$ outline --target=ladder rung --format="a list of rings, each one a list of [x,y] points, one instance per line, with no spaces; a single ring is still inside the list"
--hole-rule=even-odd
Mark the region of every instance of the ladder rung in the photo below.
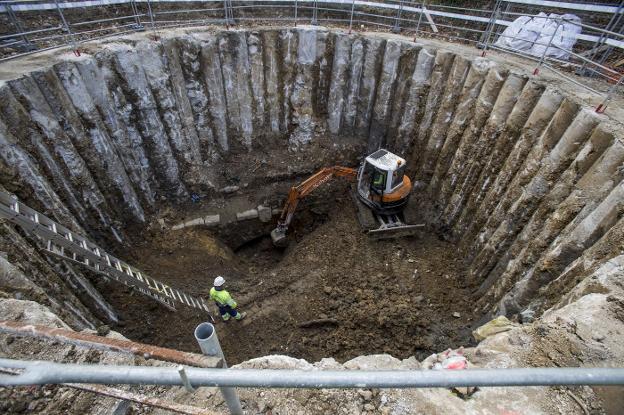
[[[190,306],[193,304],[189,301],[189,299],[186,294],[182,292],[183,293],[181,293],[183,297],[186,304]]]

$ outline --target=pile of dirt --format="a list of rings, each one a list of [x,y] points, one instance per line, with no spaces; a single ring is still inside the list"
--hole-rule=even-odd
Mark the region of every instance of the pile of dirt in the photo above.
[[[408,239],[374,241],[361,232],[351,201],[345,188],[333,205],[308,209],[304,205],[291,229],[291,245],[284,251],[275,250],[268,236],[258,238],[234,252],[218,240],[206,229],[196,228],[191,231],[153,231],[127,256],[147,273],[185,291],[207,297],[214,275],[221,274],[228,280],[228,288],[249,317],[241,322],[218,322],[220,340],[230,363],[237,363],[254,357],[278,353],[314,361],[330,356],[342,361],[364,354],[387,353],[402,359],[414,355],[420,358],[446,348],[470,344],[470,326],[473,318],[471,291],[464,283],[462,256],[454,246],[427,232]],[[181,307],[177,313],[171,313],[137,294],[130,302],[126,293],[99,287],[122,315],[123,321],[119,331],[135,340],[186,350],[197,350],[192,334],[195,326],[207,318],[202,313]]]

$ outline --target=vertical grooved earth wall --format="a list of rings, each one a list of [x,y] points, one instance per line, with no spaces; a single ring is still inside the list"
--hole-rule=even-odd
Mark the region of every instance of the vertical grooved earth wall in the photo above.
[[[161,41],[137,38],[102,42],[93,53],[56,62],[0,84],[0,167],[2,186],[36,208],[79,231],[98,239],[124,240],[126,226],[150,221],[158,208],[186,202],[192,192],[209,196],[229,184],[223,177],[224,158],[273,146],[291,147],[304,155],[317,135],[328,135],[336,144],[354,139],[370,151],[385,147],[405,157],[414,186],[412,201],[436,230],[467,251],[468,278],[479,287],[481,308],[519,312],[570,269],[578,269],[578,261],[618,232],[624,204],[622,134],[605,115],[597,115],[564,92],[483,58],[470,59],[452,52],[383,35],[361,35],[308,27],[299,29],[240,30],[179,34],[164,32]]]

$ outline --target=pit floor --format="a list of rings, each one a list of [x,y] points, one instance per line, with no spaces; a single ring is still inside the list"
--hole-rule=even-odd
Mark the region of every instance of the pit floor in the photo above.
[[[470,325],[480,317],[473,315],[472,289],[464,283],[462,256],[455,246],[427,232],[408,238],[376,241],[361,232],[350,197],[339,197],[332,208],[321,214],[307,213],[307,223],[295,223],[291,230],[291,244],[284,252],[273,248],[269,236],[261,237],[233,251],[206,229],[171,231],[152,230],[125,258],[149,274],[187,292],[206,297],[217,273],[227,279],[227,288],[239,304],[239,310],[249,313],[244,321],[216,322],[219,338],[229,364],[269,354],[282,354],[314,361],[330,356],[342,362],[360,355],[387,353],[399,358],[415,356],[419,359],[450,347],[471,345]],[[124,319],[114,328],[133,340],[189,351],[199,351],[192,334],[196,324],[206,320],[205,313],[180,306],[175,314],[138,294],[128,297],[132,292],[98,286]],[[219,317],[215,306],[214,317]]]

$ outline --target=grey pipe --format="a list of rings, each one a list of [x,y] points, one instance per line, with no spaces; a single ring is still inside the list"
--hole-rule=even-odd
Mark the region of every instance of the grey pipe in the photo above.
[[[223,369],[215,369],[221,371],[227,368],[227,363],[220,345],[214,325],[207,322],[205,322],[198,325],[194,331],[194,335],[198,343],[203,354],[209,356],[220,357],[222,362]],[[235,389],[231,387],[226,387],[220,386],[220,390],[231,414],[236,415],[242,415],[243,413],[239,398]],[[192,385],[194,382],[190,381]]]
[[[192,386],[267,388],[415,388],[480,386],[485,387],[575,385],[624,385],[624,368],[530,368],[451,370],[355,370],[327,371],[237,369],[208,369],[186,367],[186,374]],[[40,361],[24,361],[0,358],[0,367],[26,370],[21,375],[0,375],[0,386],[72,383],[167,385],[183,385],[176,367],[146,367],[103,365],[62,364]]]

